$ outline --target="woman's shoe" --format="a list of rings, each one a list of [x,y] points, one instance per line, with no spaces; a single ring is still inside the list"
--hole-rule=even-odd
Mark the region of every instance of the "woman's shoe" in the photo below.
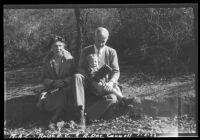
[[[55,122],[51,122],[51,120],[48,126],[49,129],[56,129],[56,123]]]

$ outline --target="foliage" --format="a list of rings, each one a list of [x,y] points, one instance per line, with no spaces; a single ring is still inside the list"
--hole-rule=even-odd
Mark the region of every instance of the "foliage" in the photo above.
[[[71,46],[75,26],[73,25],[74,21],[73,11],[70,9],[4,9],[4,49],[5,65],[10,67],[14,66],[17,62],[21,63],[24,61],[27,63],[31,63],[41,61],[44,56],[49,49],[48,45],[50,37],[56,34],[62,36],[66,38],[68,47]],[[20,57],[24,57],[21,60]]]
[[[192,62],[195,58],[190,55],[194,53],[194,17],[192,8],[136,8],[132,9],[126,8],[121,8],[123,9],[118,9],[123,26],[121,27],[120,32],[116,40],[119,42],[119,50],[125,50],[123,55],[127,55],[127,60],[133,59],[132,63],[143,62],[146,64],[150,65],[156,73],[173,72],[181,72],[177,70],[177,66],[185,65],[179,68],[185,70],[184,72],[189,71],[184,69],[190,67]]]
[[[80,39],[82,40],[82,46],[84,47],[93,43],[93,39],[94,31],[96,27],[102,26],[108,29],[110,33],[110,38],[108,41],[108,45],[114,48],[119,52],[118,54],[121,61],[126,61],[134,65],[138,63],[142,66],[148,66],[150,70],[159,73],[167,74],[167,73],[177,73],[190,71],[195,69],[189,69],[194,65],[193,63],[196,58],[193,54],[195,53],[194,38],[194,12],[192,7],[188,7],[186,8],[105,8],[80,8],[80,22],[82,37],[78,39],[78,32],[76,24],[77,21],[75,13],[75,9],[4,9],[4,50],[5,66],[10,68],[21,64],[30,63],[37,63],[41,61],[49,49],[48,46],[49,38],[53,35],[57,34],[63,36],[67,41],[67,46],[74,56],[79,56],[75,53],[81,53],[76,48]]]

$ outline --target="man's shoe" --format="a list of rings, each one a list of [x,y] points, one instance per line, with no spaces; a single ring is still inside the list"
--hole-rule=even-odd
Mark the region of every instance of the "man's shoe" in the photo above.
[[[79,113],[78,116],[78,120],[77,127],[80,129],[85,129],[86,127],[86,122],[85,115],[83,110],[81,110],[77,113]]]
[[[139,99],[135,97],[129,98],[123,97],[121,100],[122,107],[123,106],[128,107],[126,106],[135,105],[133,104],[138,103],[139,105],[140,101]]]
[[[86,117],[86,125],[88,125],[92,124],[92,120],[87,116]]]

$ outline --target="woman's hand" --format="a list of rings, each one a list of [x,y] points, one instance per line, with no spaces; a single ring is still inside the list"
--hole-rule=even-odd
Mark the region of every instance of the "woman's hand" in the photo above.
[[[105,91],[112,92],[113,86],[113,82],[107,82],[109,83],[105,83],[104,89]]]
[[[91,83],[92,87],[96,90],[95,94],[98,96],[101,92],[102,94],[103,89],[102,86],[97,83],[98,82],[92,81]]]
[[[68,85],[72,82],[72,77],[68,77],[64,79],[63,80],[63,81],[66,87]]]
[[[54,87],[59,88],[64,86],[64,81],[60,80],[55,80],[53,84]]]

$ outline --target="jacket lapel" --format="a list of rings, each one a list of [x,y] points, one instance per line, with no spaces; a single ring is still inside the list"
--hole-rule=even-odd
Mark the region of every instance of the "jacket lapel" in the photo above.
[[[62,74],[63,72],[64,62],[63,57],[60,64],[59,63],[59,68],[58,77],[60,77],[64,74]]]
[[[52,59],[50,62],[50,69],[52,70],[50,70],[54,78],[55,77],[57,80],[58,78],[58,76],[55,69],[54,61]]]

